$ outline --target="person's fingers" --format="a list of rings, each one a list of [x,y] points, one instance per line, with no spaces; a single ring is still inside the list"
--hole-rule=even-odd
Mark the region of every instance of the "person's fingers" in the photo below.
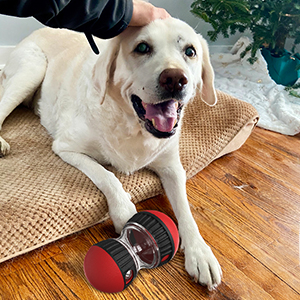
[[[155,12],[154,19],[164,19],[170,17],[170,15],[165,9],[161,8],[156,8],[155,6]]]
[[[129,26],[142,26],[146,25],[152,21],[156,19],[164,19],[170,17],[170,16],[166,10],[162,8],[158,8],[149,3],[143,1],[137,0],[133,0],[133,13],[132,18],[129,24]]]

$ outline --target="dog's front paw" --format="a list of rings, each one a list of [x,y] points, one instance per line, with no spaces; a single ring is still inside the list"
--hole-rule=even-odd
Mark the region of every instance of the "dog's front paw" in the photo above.
[[[125,192],[126,195],[123,200],[124,201],[119,201],[117,205],[112,205],[109,209],[109,213],[114,225],[115,229],[115,230],[119,235],[127,222],[133,215],[137,213],[137,211],[135,205],[131,202],[131,198],[130,194],[126,193]]]
[[[4,156],[8,154],[10,150],[10,146],[1,136],[0,139],[0,157]]]
[[[185,256],[185,267],[190,276],[194,278],[196,282],[198,282],[202,285],[206,285],[210,291],[213,290],[221,283],[222,273],[219,263],[215,257],[209,246],[206,245],[204,241],[199,240],[181,246],[184,248]]]

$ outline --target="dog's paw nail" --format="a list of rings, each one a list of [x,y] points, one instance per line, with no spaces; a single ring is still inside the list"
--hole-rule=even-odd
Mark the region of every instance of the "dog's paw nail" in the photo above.
[[[202,285],[207,287],[209,291],[213,291],[221,283],[222,273],[221,268],[217,260],[209,247],[206,245],[200,244],[192,246],[186,246],[185,257],[185,266],[187,271],[195,281]]]
[[[8,154],[10,150],[10,146],[4,139],[0,137],[0,158],[3,157]]]

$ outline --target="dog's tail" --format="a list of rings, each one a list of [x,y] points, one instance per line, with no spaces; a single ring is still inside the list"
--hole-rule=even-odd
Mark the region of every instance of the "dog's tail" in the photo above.
[[[3,91],[4,89],[2,84],[3,80],[3,68],[1,69],[0,67],[0,101],[1,101],[3,93]]]
[[[9,153],[10,149],[10,145],[0,136],[0,158],[4,156]],[[3,95],[4,89],[2,84],[3,80],[3,70],[0,69],[0,103]],[[0,123],[0,131],[2,127],[2,123]]]
[[[0,69],[0,102],[1,100],[3,91],[2,82],[2,76],[3,70]]]

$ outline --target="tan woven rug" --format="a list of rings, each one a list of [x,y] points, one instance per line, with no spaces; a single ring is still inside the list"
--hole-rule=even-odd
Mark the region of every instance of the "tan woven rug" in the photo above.
[[[0,262],[24,253],[75,232],[81,230],[108,218],[106,200],[102,194],[84,174],[64,162],[52,152],[51,147],[52,140],[39,122],[39,118],[26,108],[18,107],[5,122],[1,134],[11,144],[11,151],[8,156],[0,158]],[[219,156],[237,149],[243,144],[250,134],[258,119],[257,111],[250,105],[218,91],[218,104],[213,107],[206,106],[197,96],[186,109],[180,144],[181,159],[189,179]],[[117,173],[111,168],[123,184],[125,190],[130,193],[135,203],[163,192],[158,176],[147,170],[142,170],[130,176]]]

